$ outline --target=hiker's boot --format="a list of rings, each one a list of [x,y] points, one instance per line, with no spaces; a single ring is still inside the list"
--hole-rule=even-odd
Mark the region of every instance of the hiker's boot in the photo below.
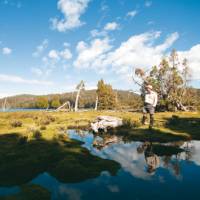
[[[144,114],[142,118],[142,125],[145,125],[146,123],[147,118]]]

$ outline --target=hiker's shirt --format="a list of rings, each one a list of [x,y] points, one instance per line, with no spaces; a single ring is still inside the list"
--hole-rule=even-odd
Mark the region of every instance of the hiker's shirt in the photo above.
[[[156,107],[157,101],[157,93],[153,91],[150,92],[152,93],[146,93],[145,96],[145,102],[144,100],[145,105],[153,105],[151,106]]]

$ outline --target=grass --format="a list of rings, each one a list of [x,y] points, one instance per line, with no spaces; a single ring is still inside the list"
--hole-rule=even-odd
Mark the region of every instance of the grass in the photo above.
[[[155,128],[149,132],[148,126],[140,126],[141,113],[120,112],[110,111],[102,111],[94,112],[96,111],[80,112],[75,113],[73,112],[66,113],[60,112],[61,113],[53,112],[38,112],[26,112],[4,113],[0,113],[0,134],[7,134],[15,132],[19,133],[28,137],[30,137],[31,133],[31,129],[37,130],[41,132],[43,138],[47,140],[52,140],[55,134],[63,131],[63,130],[80,128],[84,129],[84,128],[88,129],[91,123],[97,116],[102,115],[107,115],[119,117],[123,118],[127,122],[127,126],[115,131],[116,132],[123,134],[131,138],[142,139],[150,138],[158,140],[172,139],[176,140],[186,138],[200,139],[200,133],[199,135],[200,125],[200,114],[193,112],[178,112],[174,114],[178,117],[173,118],[174,113],[167,112],[165,113],[155,113]],[[12,126],[12,121],[22,122],[22,126]],[[136,127],[133,125],[136,124]]]

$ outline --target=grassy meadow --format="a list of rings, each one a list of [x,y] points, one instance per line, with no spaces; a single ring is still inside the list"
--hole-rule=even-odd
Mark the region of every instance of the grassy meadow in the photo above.
[[[152,139],[156,139],[158,136],[158,139],[177,138],[185,138],[200,139],[199,133],[200,127],[200,113],[196,112],[179,112],[173,113],[169,112],[157,113],[155,115],[155,126],[153,130],[148,130],[148,125],[142,126],[140,122],[142,115],[141,113],[122,112],[108,111],[100,111],[74,112],[53,112],[38,111],[34,112],[28,112],[0,113],[0,135],[16,133],[29,139],[39,136],[46,140],[51,140],[59,134],[68,129],[90,129],[90,123],[95,120],[96,117],[100,115],[106,115],[119,117],[123,119],[125,125],[118,130],[112,130],[111,132],[121,133],[125,136],[135,137],[140,139],[148,137],[152,137]]]

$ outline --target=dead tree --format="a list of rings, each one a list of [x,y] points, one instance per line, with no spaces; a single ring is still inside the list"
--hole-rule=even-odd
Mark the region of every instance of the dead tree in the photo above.
[[[4,101],[2,105],[2,110],[5,111],[6,110],[7,100],[7,96],[4,100]]]
[[[95,106],[95,110],[99,109],[98,108],[98,94],[96,97]]]
[[[62,109],[66,106],[68,106],[69,112],[71,110],[71,106],[69,101],[66,102],[62,105],[56,109],[56,111],[60,111]]]
[[[77,86],[76,88],[77,92],[75,104],[74,111],[77,112],[78,110],[78,105],[81,89],[82,91],[85,87],[84,81],[82,80]]]

